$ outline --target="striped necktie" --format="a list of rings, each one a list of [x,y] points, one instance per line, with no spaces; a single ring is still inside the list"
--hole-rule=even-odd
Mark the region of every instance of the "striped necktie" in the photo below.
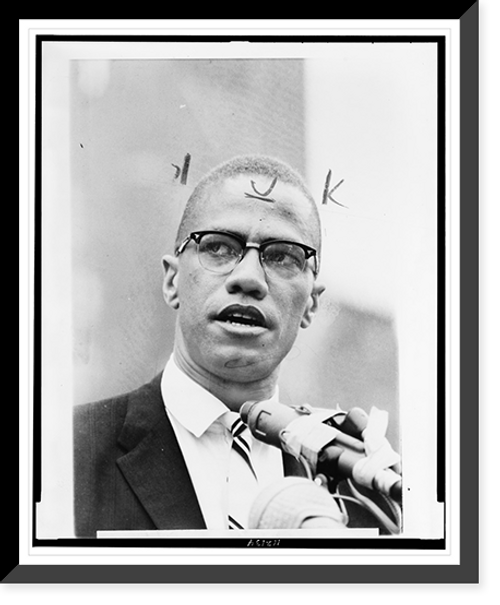
[[[224,415],[224,423],[230,431],[232,436],[228,478],[228,529],[243,529],[247,526],[249,510],[258,493],[258,479],[251,459],[250,432],[237,413],[229,412]]]

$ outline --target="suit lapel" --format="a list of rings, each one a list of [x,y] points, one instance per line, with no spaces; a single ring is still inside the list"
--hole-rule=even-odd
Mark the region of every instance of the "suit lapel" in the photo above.
[[[148,513],[158,529],[205,529],[206,527],[190,477],[173,429],[165,411],[160,388],[161,374],[148,384],[134,392],[130,396],[125,421],[118,441],[127,452],[116,462],[130,487]],[[284,453],[283,458],[285,475],[293,475],[304,476],[303,466],[290,455]]]
[[[160,376],[157,376],[150,384],[132,394],[130,398],[127,415],[119,442],[128,452],[116,462],[128,483],[152,519],[158,529],[205,529],[205,525],[190,477],[172,427],[165,412],[160,389]]]

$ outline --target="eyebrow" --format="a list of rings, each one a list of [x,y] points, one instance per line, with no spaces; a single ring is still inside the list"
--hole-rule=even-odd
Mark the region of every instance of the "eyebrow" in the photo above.
[[[289,236],[272,236],[264,238],[261,242],[251,242],[254,243],[264,244],[269,242],[280,241],[305,245],[311,247],[310,244],[306,244],[296,238]],[[241,232],[236,232],[230,229],[222,229],[215,227],[205,230],[229,234],[242,241],[247,243],[251,240],[245,235]]]

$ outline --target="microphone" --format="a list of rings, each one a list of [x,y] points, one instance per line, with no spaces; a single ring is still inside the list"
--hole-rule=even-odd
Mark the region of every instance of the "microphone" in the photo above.
[[[402,483],[400,475],[389,467],[399,463],[399,457],[387,443],[384,449],[370,457],[366,454],[364,442],[356,436],[365,434],[369,427],[366,414],[357,408],[352,415],[347,414],[344,421],[347,433],[327,423],[336,413],[332,410],[323,410],[315,411],[305,407],[295,408],[283,404],[266,401],[260,402],[250,401],[243,404],[240,410],[241,417],[256,439],[277,447],[299,459],[305,460],[314,473],[337,479],[351,479],[367,488],[376,490],[400,503],[402,498]]]
[[[326,489],[307,479],[299,477],[286,477],[280,482],[270,485],[261,492],[253,503],[249,515],[249,529],[323,529],[328,528],[345,530],[347,521],[336,503]]]

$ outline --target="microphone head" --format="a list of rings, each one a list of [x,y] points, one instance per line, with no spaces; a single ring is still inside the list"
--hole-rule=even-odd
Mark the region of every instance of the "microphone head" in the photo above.
[[[249,529],[268,529],[345,528],[345,519],[337,504],[327,490],[308,479],[290,476],[264,489],[255,500],[249,513]]]
[[[239,411],[241,418],[244,423],[248,425],[248,415],[250,411],[250,409],[258,402],[254,401],[246,401],[248,402],[243,403]]]
[[[363,409],[354,407],[355,408],[350,409],[341,425],[341,430],[346,433],[358,439],[362,439],[362,434],[367,426],[369,416]]]

